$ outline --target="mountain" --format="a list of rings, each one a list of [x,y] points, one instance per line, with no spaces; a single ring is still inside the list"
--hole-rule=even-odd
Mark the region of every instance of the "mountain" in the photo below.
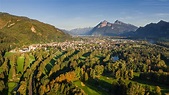
[[[70,30],[68,33],[72,35],[89,35],[90,31],[94,28],[90,27],[85,27],[87,28],[78,28]]]
[[[108,21],[105,20],[101,22],[90,31],[91,36],[92,35],[96,35],[111,36],[118,36],[126,32],[135,31],[136,31],[137,27],[133,25],[124,23],[118,20],[117,20],[113,23],[108,22]]]
[[[0,12],[0,41],[1,45],[3,43],[20,44],[27,44],[38,43],[51,42],[56,41],[60,41],[68,37],[70,36],[66,34],[60,30],[51,25],[35,20],[27,18],[27,17],[16,16],[6,13],[4,13]]]
[[[169,36],[169,22],[167,22],[162,20],[157,23],[151,23],[143,27],[138,28],[134,33],[133,32],[131,36],[130,34],[131,37],[140,38],[156,39],[167,38],[168,40]]]

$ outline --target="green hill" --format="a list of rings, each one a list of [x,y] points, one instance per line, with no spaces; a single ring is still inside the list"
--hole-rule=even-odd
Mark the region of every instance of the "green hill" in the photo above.
[[[61,41],[66,38],[70,36],[66,34],[60,30],[51,25],[35,20],[27,18],[28,17],[23,17],[11,15],[7,13],[0,13],[0,42],[1,44],[6,43],[17,44],[22,45],[36,43],[41,43],[57,41]]]

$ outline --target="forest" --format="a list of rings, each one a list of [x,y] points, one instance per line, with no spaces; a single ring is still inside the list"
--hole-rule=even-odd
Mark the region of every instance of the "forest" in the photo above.
[[[41,48],[27,52],[9,52],[10,46],[5,45],[9,48],[1,49],[0,62],[0,94],[3,95],[53,95],[165,95],[169,94],[169,48],[163,46],[147,43],[149,42],[139,41],[141,42],[124,43],[120,43],[112,45],[112,48],[107,48],[99,49],[100,45],[92,44],[94,45],[87,45],[85,44],[83,48],[75,48],[70,47],[63,50],[60,46],[52,47],[48,46],[46,50]],[[88,47],[97,47],[91,49]]]

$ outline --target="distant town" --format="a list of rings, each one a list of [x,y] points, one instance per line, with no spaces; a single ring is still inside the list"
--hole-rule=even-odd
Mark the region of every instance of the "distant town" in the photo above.
[[[88,49],[92,50],[99,49],[99,50],[106,49],[111,50],[113,48],[117,48],[126,43],[144,43],[144,41],[140,41],[127,39],[117,39],[107,38],[91,37],[85,37],[79,40],[67,41],[67,40],[63,42],[56,42],[41,44],[34,44],[27,46],[21,47],[23,48],[15,49],[14,49],[9,52],[23,52],[21,53],[33,51],[37,49],[42,49],[47,50],[47,49],[52,47],[54,48],[58,48],[62,50],[65,50],[70,48],[73,49],[81,50],[82,49]]]

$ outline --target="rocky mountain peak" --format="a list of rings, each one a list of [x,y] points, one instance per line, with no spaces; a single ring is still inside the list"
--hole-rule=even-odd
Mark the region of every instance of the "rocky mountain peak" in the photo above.
[[[117,20],[113,23],[107,22],[109,21],[103,20],[105,21],[100,22],[97,26],[93,28],[90,32],[91,35],[107,35],[111,36],[109,35],[113,36],[117,36],[126,32],[135,31],[136,31],[137,27],[133,25],[124,23],[121,21]]]
[[[106,23],[109,22],[105,20],[103,21],[102,22],[102,23]]]
[[[100,23],[100,27],[104,27],[107,26],[108,22],[105,20]]]
[[[116,24],[120,24],[118,25],[124,24],[126,24],[121,21],[117,20],[113,23]]]
[[[161,20],[156,24],[164,24],[168,22],[165,21]]]

